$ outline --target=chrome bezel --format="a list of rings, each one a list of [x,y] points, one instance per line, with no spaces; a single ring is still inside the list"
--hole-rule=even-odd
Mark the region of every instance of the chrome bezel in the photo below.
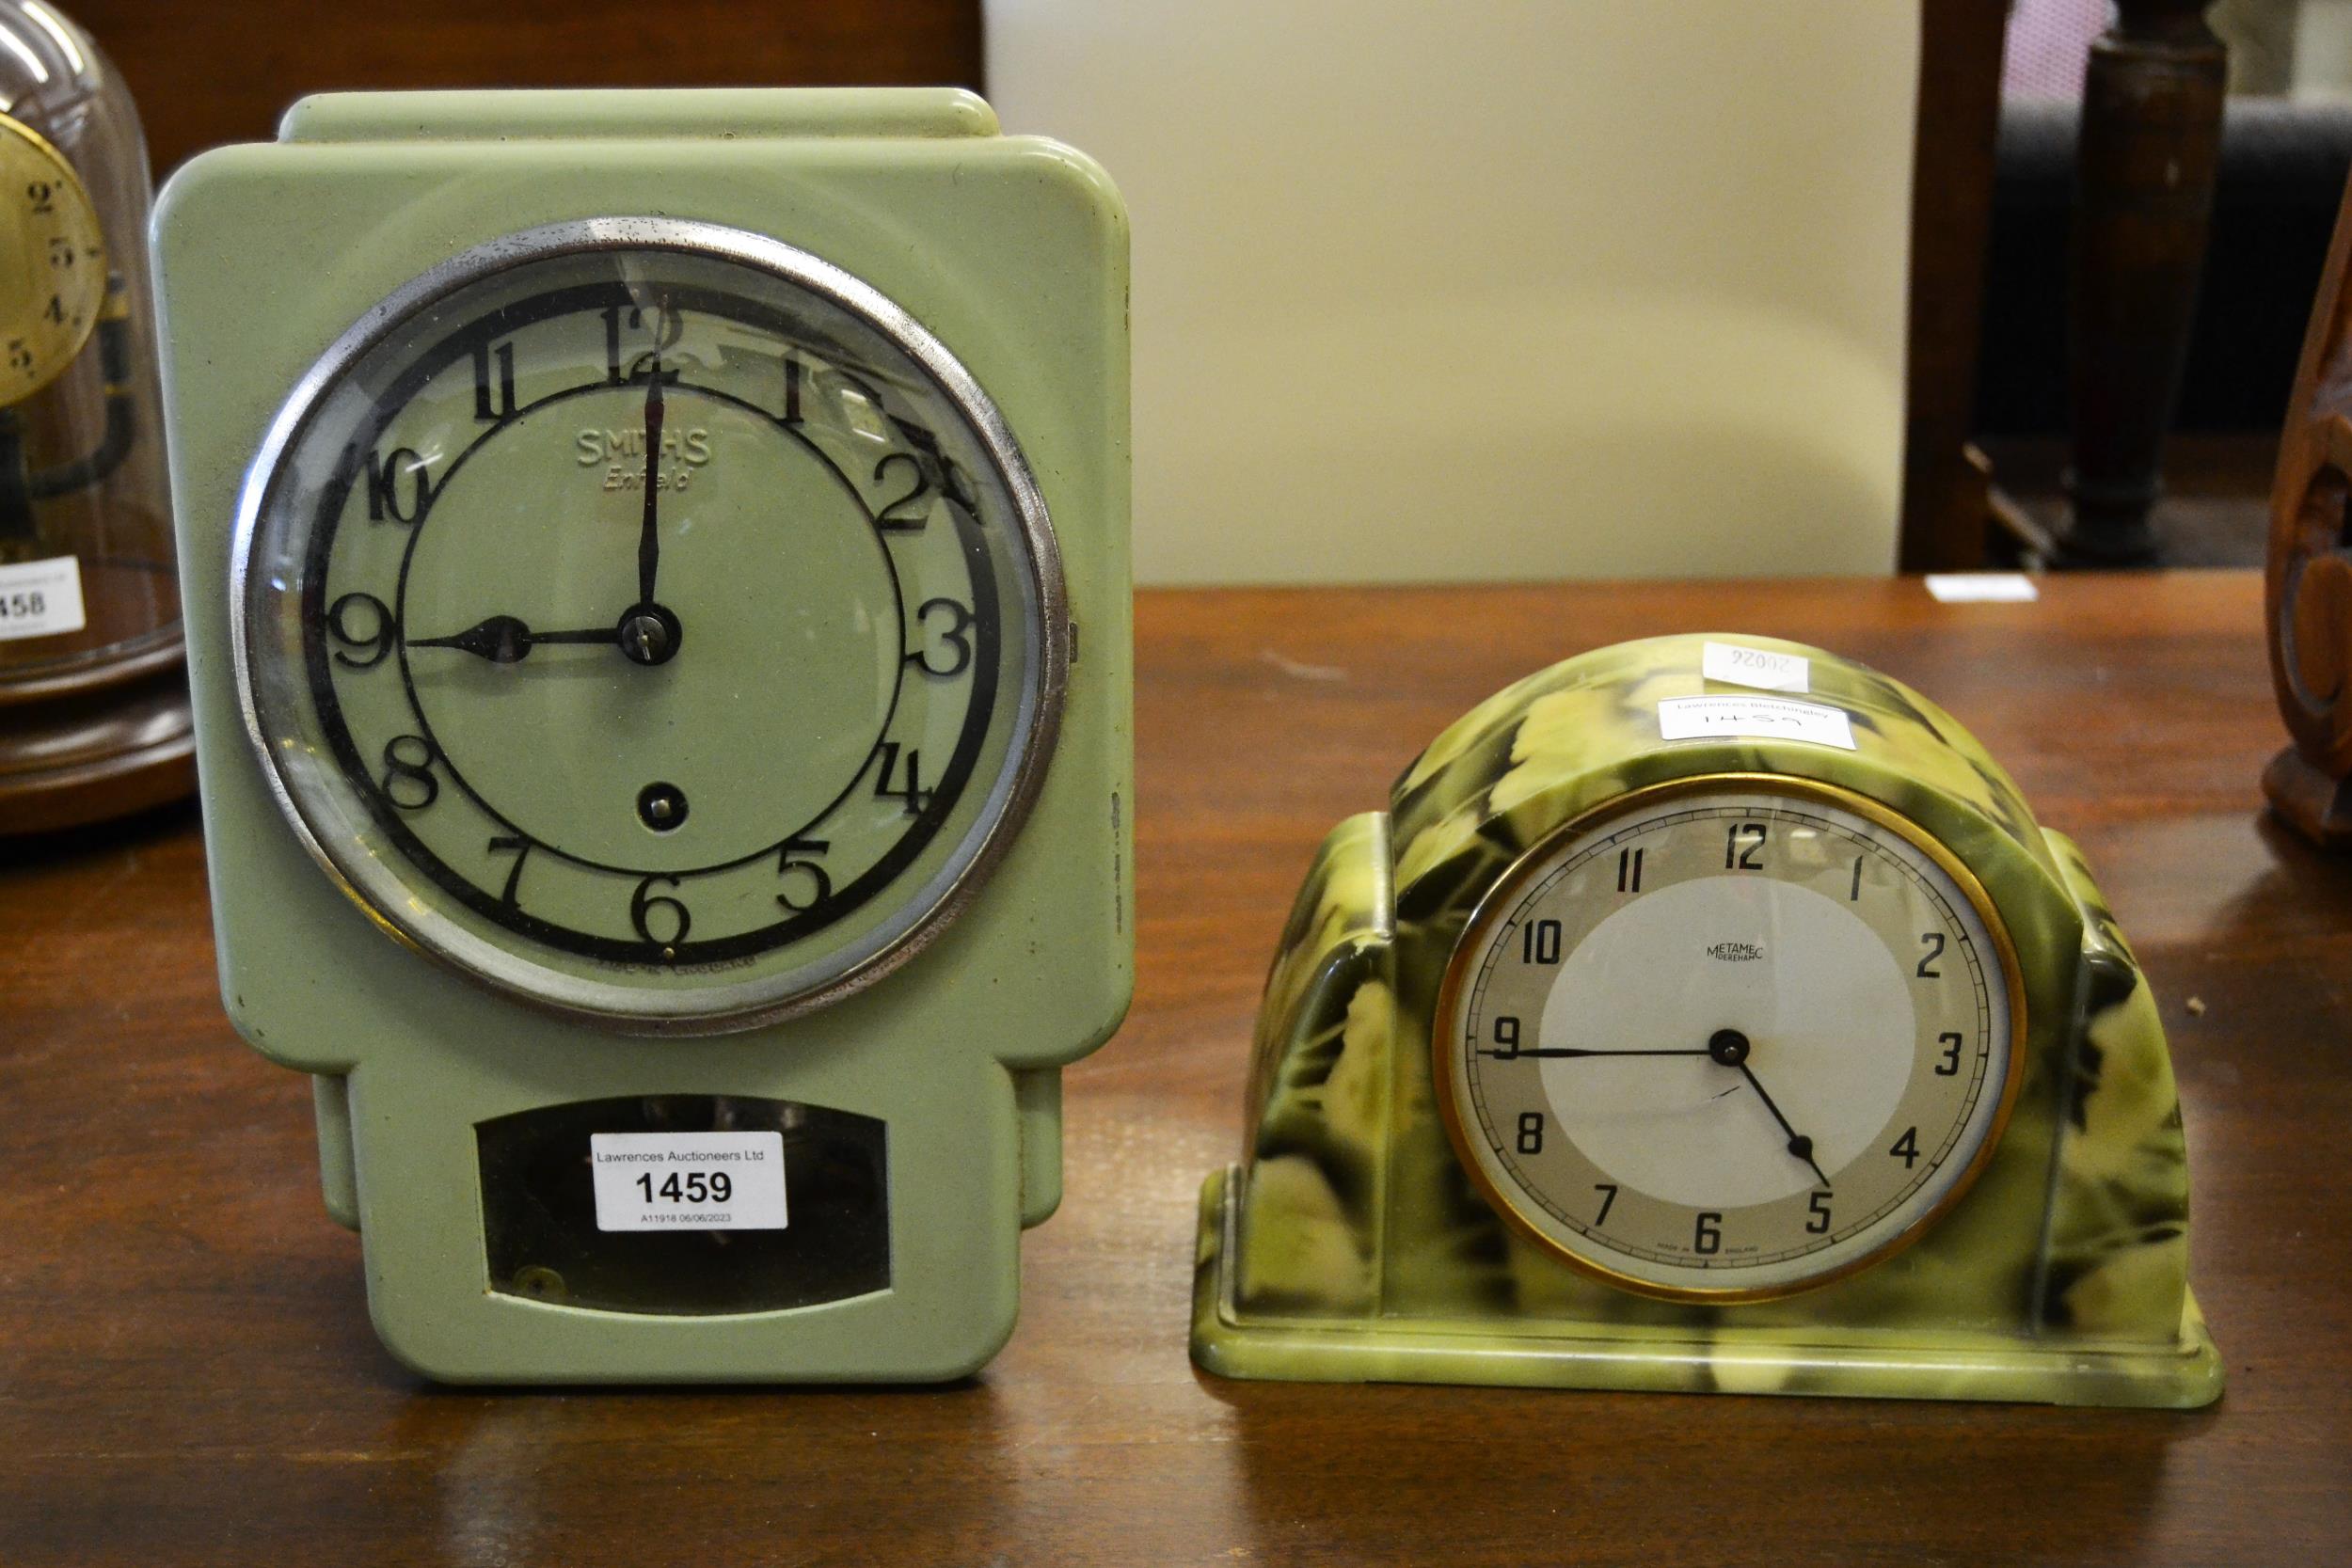
[[[709,222],[648,216],[572,220],[525,230],[469,248],[412,279],[367,311],[326,349],[294,387],[272,422],[241,483],[230,547],[229,621],[238,700],[244,726],[275,802],[311,859],[377,924],[405,942],[501,992],[574,1022],[645,1035],[710,1035],[771,1023],[815,1011],[871,985],[913,958],[966,909],[1004,854],[1036,800],[1057,738],[1070,659],[1069,607],[1057,541],[1040,487],[1001,412],[961,361],[911,314],[875,288],[831,262],[774,239]],[[254,675],[261,651],[248,608],[251,560],[282,464],[342,376],[418,312],[500,272],[568,255],[644,249],[699,255],[763,270],[860,318],[903,351],[966,422],[1012,501],[1030,566],[1023,634],[1032,654],[1014,716],[1015,736],[975,824],[946,866],[900,905],[910,917],[886,921],[874,934],[814,965],[754,980],[698,987],[648,987],[589,979],[554,970],[409,899],[371,895],[403,886],[374,857],[323,838],[287,778],[263,725]]]

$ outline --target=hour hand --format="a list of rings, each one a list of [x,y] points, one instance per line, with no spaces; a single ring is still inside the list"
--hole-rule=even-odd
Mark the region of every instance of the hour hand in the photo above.
[[[488,617],[463,631],[445,637],[405,640],[408,648],[449,647],[468,652],[493,663],[506,664],[521,661],[536,645],[557,643],[614,644],[620,641],[618,627],[534,633],[520,618],[501,614]]]

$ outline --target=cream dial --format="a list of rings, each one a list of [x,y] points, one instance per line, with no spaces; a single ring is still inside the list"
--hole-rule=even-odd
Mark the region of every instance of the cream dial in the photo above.
[[[1482,1189],[1524,1230],[1574,1263],[1649,1294],[1755,1298],[1816,1285],[1892,1251],[1968,1185],[2006,1113],[2017,1073],[2015,960],[1972,879],[1910,823],[1843,792],[1759,779],[1651,790],[1536,848],[1490,895],[1458,945],[1440,1006],[1438,1073],[1450,1132]]]

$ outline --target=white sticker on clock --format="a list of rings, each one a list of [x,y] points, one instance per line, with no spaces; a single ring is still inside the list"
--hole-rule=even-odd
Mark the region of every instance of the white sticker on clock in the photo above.
[[[1803,693],[1809,692],[1809,660],[1804,657],[1709,641],[1703,644],[1702,673],[1707,680],[1744,686],[1763,690]]]
[[[780,1229],[787,1226],[782,1134],[769,1131],[685,1133],[592,1133],[591,1162],[597,1227],[602,1231],[666,1229]]]
[[[64,556],[0,567],[0,641],[71,633],[82,630],[87,625],[78,558]]]
[[[1856,749],[1848,714],[1836,708],[1776,698],[1724,695],[1661,699],[1657,708],[1661,739],[1734,736],[1794,739],[1852,751]]]

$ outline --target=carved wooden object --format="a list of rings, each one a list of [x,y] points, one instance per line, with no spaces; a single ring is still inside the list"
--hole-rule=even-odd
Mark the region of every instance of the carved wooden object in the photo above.
[[[2347,257],[2352,257],[2352,192],[2341,213],[2307,336],[2285,425],[2272,496],[2265,600],[2271,666],[2278,703],[2295,744],[2275,757],[2264,775],[2264,788],[2279,815],[2327,848],[2352,849],[2352,523],[2345,509],[2352,473],[2352,303],[2344,293]]]

